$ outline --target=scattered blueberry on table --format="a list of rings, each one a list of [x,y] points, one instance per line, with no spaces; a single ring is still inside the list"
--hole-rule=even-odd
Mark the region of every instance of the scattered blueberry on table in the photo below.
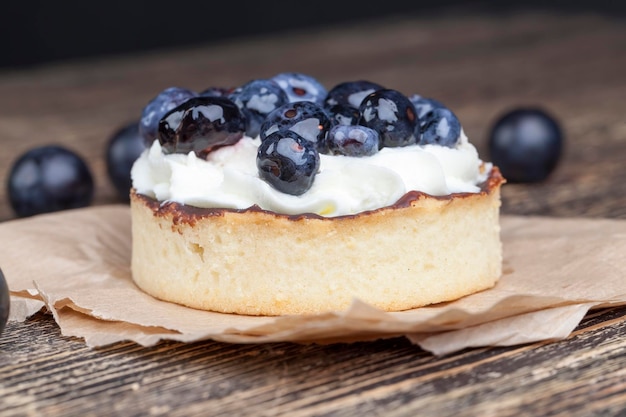
[[[498,166],[505,178],[511,182],[526,183],[537,182],[545,180],[555,168],[561,155],[564,142],[562,130],[556,120],[544,110],[537,108],[519,108],[510,111],[501,116],[492,127],[488,141],[491,162]]]
[[[55,145],[48,145],[32,149],[20,156],[11,168],[8,179],[8,189],[9,201],[17,216],[22,217],[74,208],[86,207],[91,203],[94,190],[94,181],[90,170],[82,158],[74,152],[66,148]]]
[[[4,276],[2,270],[0,270],[0,335],[4,329],[8,319],[10,307],[10,296],[8,287]]]
[[[146,144],[144,139],[139,130],[139,122],[133,121],[115,132],[110,138],[107,144],[106,151],[106,160],[107,174],[111,182],[122,200],[128,201],[132,182],[130,173],[132,166],[136,160],[146,148]]]

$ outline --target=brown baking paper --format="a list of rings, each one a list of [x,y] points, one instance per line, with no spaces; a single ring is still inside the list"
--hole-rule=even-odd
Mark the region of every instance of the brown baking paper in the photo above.
[[[423,348],[436,354],[450,353],[467,347],[507,345],[566,338],[591,307],[626,304],[626,221],[602,219],[566,219],[502,216],[502,235],[504,246],[504,274],[495,288],[451,302],[395,313],[382,312],[358,300],[346,311],[304,316],[256,317],[205,312],[157,300],[139,290],[132,282],[129,266],[131,249],[130,214],[127,206],[101,206],[0,223],[0,265],[6,276],[12,297],[12,320],[24,320],[45,306],[54,316],[64,335],[83,338],[89,346],[101,346],[121,341],[131,341],[148,346],[167,339],[188,342],[207,339],[236,343],[252,343],[285,341],[330,343],[366,340],[404,335]]]

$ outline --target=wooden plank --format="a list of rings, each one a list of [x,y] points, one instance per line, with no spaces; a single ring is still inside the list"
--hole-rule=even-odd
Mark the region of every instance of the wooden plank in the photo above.
[[[432,357],[401,338],[368,343],[340,344],[327,346],[290,344],[236,345],[208,342],[190,344],[164,343],[152,348],[142,348],[132,344],[121,344],[98,350],[87,349],[79,340],[61,338],[51,317],[40,315],[25,324],[10,324],[0,343],[0,371],[3,375],[0,392],[6,415],[19,415],[30,408],[42,415],[86,415],[109,409],[129,415],[139,415],[150,410],[174,416],[201,414],[210,409],[233,415],[295,415],[299,416],[372,414],[395,416],[414,415],[513,415],[522,409],[529,415],[561,415],[584,416],[615,412],[626,406],[626,371],[623,366],[626,348],[626,308],[617,308],[590,315],[567,341],[506,348],[472,349],[442,358]]]

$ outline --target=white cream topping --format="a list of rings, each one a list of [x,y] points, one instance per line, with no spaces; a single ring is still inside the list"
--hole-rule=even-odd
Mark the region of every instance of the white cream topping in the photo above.
[[[259,177],[256,165],[256,153],[261,140],[244,137],[237,144],[220,148],[210,153],[206,160],[199,158],[192,152],[188,154],[163,154],[159,142],[155,141],[150,149],[146,150],[134,164],[131,174],[134,188],[140,193],[162,201],[172,201],[199,207],[244,209],[256,205],[263,209],[285,214],[315,213],[327,217],[353,214],[392,205],[406,193],[413,190],[437,196],[461,192],[480,192],[479,184],[486,180],[492,165],[486,164],[486,169],[481,169],[482,163],[474,146],[469,142],[462,132],[455,149],[436,145],[414,145],[396,148],[384,148],[374,155],[361,158],[320,154],[321,165],[311,188],[300,196],[289,195],[275,189]]]

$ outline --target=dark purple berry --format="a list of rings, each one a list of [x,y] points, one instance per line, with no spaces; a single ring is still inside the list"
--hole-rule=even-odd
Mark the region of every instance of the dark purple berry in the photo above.
[[[360,116],[359,110],[352,107],[346,106],[337,105],[332,107],[332,109],[326,109],[326,111],[331,120],[331,126],[342,125],[355,125],[359,122]]]
[[[321,83],[311,76],[304,74],[292,72],[287,72],[278,74],[272,78],[286,93],[290,102],[308,101],[322,105],[327,94],[327,90]]]
[[[282,131],[273,133],[266,137],[259,147],[256,160],[259,176],[277,190],[287,194],[300,195],[310,189],[320,165],[320,156],[314,144],[291,131]]]
[[[436,100],[429,98],[425,98],[416,94],[409,96],[409,99],[412,103],[416,109],[417,115],[420,120],[428,113],[433,110],[437,108],[446,108],[443,104]]]
[[[253,138],[259,135],[261,125],[269,113],[285,104],[289,102],[287,95],[276,82],[269,80],[253,80],[240,87],[236,88],[228,97],[238,106],[245,119],[246,127],[245,129],[246,135]]]
[[[383,89],[379,84],[361,80],[363,81],[355,81],[340,83],[328,92],[327,96],[324,102],[324,108],[331,119],[332,126],[339,125],[354,125],[358,124],[360,118],[359,107],[364,98],[375,91]]]
[[[83,159],[75,153],[60,146],[50,145],[32,149],[19,157],[10,170],[8,182],[8,191],[10,203],[17,216],[24,217],[38,214],[88,206],[91,202],[94,190],[94,184],[92,174]]]
[[[327,150],[326,141],[326,137],[331,125],[330,120],[322,107],[314,103],[306,101],[302,101],[285,104],[269,114],[261,126],[260,137],[263,141],[269,135],[275,132],[289,130],[294,132],[303,138],[315,144],[319,152],[324,152]]]
[[[129,194],[132,184],[130,173],[132,166],[136,160],[146,148],[145,142],[139,131],[139,125],[137,121],[134,121],[114,133],[108,141],[106,151],[106,164],[108,177],[115,188],[119,196],[125,201],[129,201]]]
[[[461,125],[457,117],[448,109],[441,107],[437,107],[425,114],[420,120],[420,124],[417,129],[419,130],[419,145],[434,144],[449,147],[454,147],[459,140],[461,129]]]
[[[357,157],[364,156],[369,156],[378,152],[379,148],[379,135],[377,131],[360,125],[337,125],[330,130],[327,141],[330,153],[334,154]]]
[[[140,121],[139,130],[146,143],[149,147],[157,137],[159,120],[169,111],[191,98],[196,96],[196,93],[184,88],[174,87],[170,87],[161,92],[149,102],[143,110]]]
[[[203,97],[227,97],[232,91],[232,89],[225,88],[221,87],[210,87],[198,93],[198,96]]]
[[[335,106],[346,107],[351,107],[358,110],[364,98],[368,95],[376,91],[385,88],[377,84],[369,81],[361,80],[341,83],[332,88],[328,93],[324,103],[325,109],[331,113],[336,113],[332,110]]]
[[[196,97],[188,100],[165,115],[160,122],[158,136],[159,141],[165,153],[185,153],[194,152],[199,158],[204,158],[213,150],[223,146],[231,145],[238,142],[243,136],[245,127],[244,120],[237,106],[230,99],[223,97]]]
[[[5,277],[0,269],[0,334],[2,333],[8,320],[10,309],[10,298],[9,289]]]
[[[362,102],[359,110],[361,114],[360,124],[375,130],[379,133],[382,147],[395,147],[411,145],[416,143],[416,128],[418,124],[418,120],[415,109],[413,105],[406,96],[395,90],[387,89],[379,90],[367,96]]]
[[[491,161],[499,167],[504,177],[511,182],[535,182],[545,180],[556,166],[561,154],[564,140],[561,128],[555,119],[543,110],[535,108],[520,108],[509,112],[500,117],[492,128],[488,141]]]

